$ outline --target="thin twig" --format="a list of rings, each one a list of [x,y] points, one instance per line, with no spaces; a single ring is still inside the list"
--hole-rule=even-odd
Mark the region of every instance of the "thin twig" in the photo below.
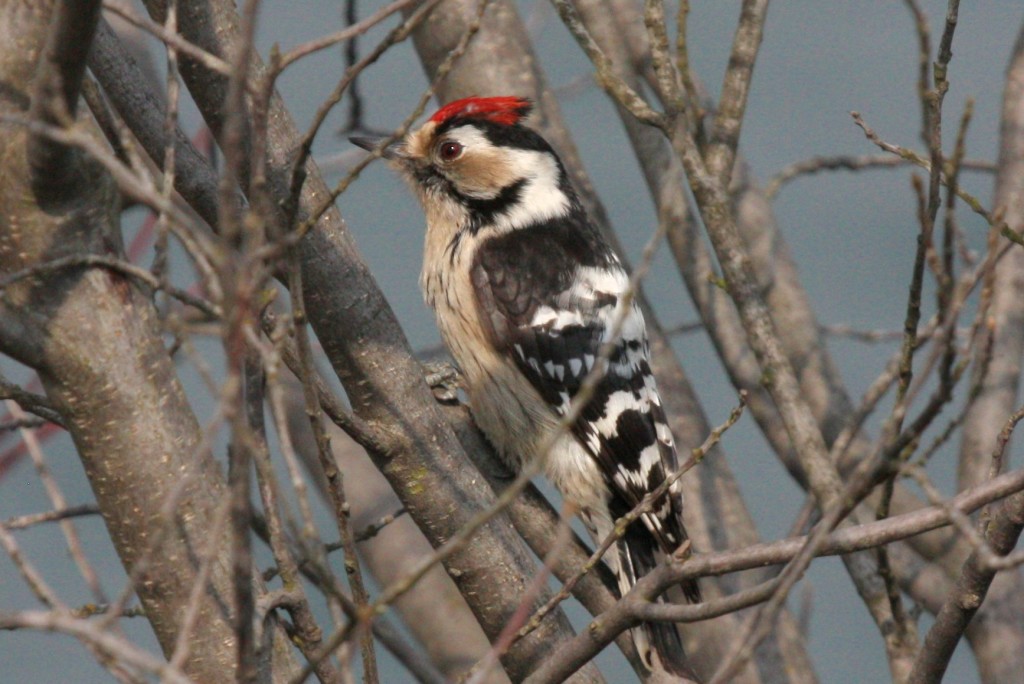
[[[289,50],[282,55],[280,61],[280,67],[282,71],[292,64],[301,59],[320,50],[348,41],[353,41],[356,37],[361,36],[393,14],[403,10],[413,4],[416,0],[394,0],[363,20],[352,24],[341,30],[303,43]]]
[[[101,603],[106,603],[107,599],[98,575],[86,556],[80,537],[74,525],[69,519],[60,519],[60,526],[65,538],[68,552],[78,568],[82,578],[92,593],[94,600]],[[33,429],[22,428],[21,436],[41,482],[54,509],[59,510],[67,510],[67,501],[57,481],[53,476],[47,463],[40,443]],[[24,419],[28,417],[15,401],[7,400],[7,409],[15,419]]]
[[[206,51],[185,39],[177,32],[147,18],[141,16],[130,10],[122,4],[113,2],[104,2],[103,6],[104,10],[111,12],[130,24],[152,35],[171,48],[191,58],[213,73],[228,77],[233,73],[231,64],[215,55]]]
[[[861,170],[898,168],[915,163],[905,158],[888,155],[837,155],[835,156],[817,156],[790,164],[769,178],[764,187],[765,196],[770,199],[774,199],[781,189],[790,182],[804,176],[818,174],[823,172],[844,170],[857,172]],[[996,165],[990,161],[972,159],[963,161],[961,167],[965,170],[987,173],[995,173]]]
[[[65,421],[53,405],[45,396],[33,393],[10,381],[0,371],[0,399],[7,399],[15,401],[25,410],[61,427],[65,427]]]
[[[71,506],[42,513],[24,515],[13,517],[1,522],[0,525],[8,530],[23,529],[39,524],[58,521],[71,518],[97,515],[101,514],[98,506],[94,504],[81,504],[83,505]]]
[[[861,128],[867,138],[878,147],[907,161],[931,173],[932,165],[929,161],[910,149],[886,142],[871,128],[866,124],[859,112],[849,112],[857,126]],[[1014,231],[997,215],[986,209],[978,199],[961,188],[957,188],[957,196],[964,202],[977,214],[983,217],[989,225],[998,228],[1002,236],[1019,245],[1024,246],[1024,237]]]
[[[118,274],[132,278],[156,291],[166,290],[168,294],[188,305],[196,308],[211,318],[220,318],[220,312],[218,307],[205,300],[179,288],[168,286],[147,270],[117,257],[95,254],[76,254],[62,257],[11,272],[0,278],[0,292],[21,280],[40,277],[54,273],[82,268],[104,268]],[[168,208],[172,204],[168,201],[162,205]]]
[[[134,666],[159,677],[168,684],[196,684],[174,665],[167,662],[161,657],[154,656],[140,649],[125,639],[105,630],[98,628],[95,622],[51,611],[22,611],[15,613],[0,612],[0,630],[31,629],[68,634],[88,644],[109,658]]]
[[[350,508],[345,490],[344,475],[334,458],[322,418],[322,411],[316,387],[312,351],[307,332],[303,301],[303,288],[300,263],[297,251],[293,250],[289,256],[290,266],[288,279],[294,322],[294,331],[299,363],[298,377],[302,384],[306,410],[313,431],[320,468],[325,478],[336,524],[345,554],[344,564],[357,610],[361,615],[370,604],[369,594],[363,581],[361,565],[356,551],[355,542],[350,522]],[[363,627],[359,632],[365,682],[371,684],[379,681],[371,631]]]
[[[312,613],[304,585],[301,581],[299,566],[285,533],[279,508],[286,503],[280,495],[279,486],[266,446],[265,428],[262,418],[262,401],[258,407],[253,403],[250,421],[254,426],[260,443],[253,453],[259,492],[266,518],[265,538],[270,546],[276,563],[274,571],[280,574],[284,587],[290,587],[289,601],[281,605],[288,610],[293,622],[292,640],[308,659],[322,642],[322,631]],[[280,388],[277,378],[280,361],[274,353],[260,345],[255,345],[262,357],[271,412],[275,419],[275,426],[281,440],[290,439],[279,418],[281,413]],[[342,677],[329,659],[322,659],[314,669],[319,680],[325,683],[342,682]],[[331,591],[324,591],[332,610],[335,606],[329,601],[336,598]],[[259,609],[265,613],[270,609],[264,602]],[[274,576],[265,572],[264,579],[268,581]]]

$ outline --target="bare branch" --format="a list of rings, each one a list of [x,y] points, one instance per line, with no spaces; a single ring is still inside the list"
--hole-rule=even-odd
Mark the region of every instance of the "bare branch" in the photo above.
[[[108,631],[98,629],[89,621],[54,612],[36,611],[24,611],[16,613],[0,613],[0,629],[6,630],[21,629],[32,629],[69,634],[89,643],[110,657],[140,668],[160,677],[171,684],[193,684],[193,680],[189,678],[179,670],[161,659],[143,651],[125,640]]]
[[[78,99],[85,70],[86,59],[100,14],[101,3],[97,0],[63,0],[56,5],[34,81],[30,118],[41,123],[58,126],[68,125],[75,119]],[[29,164],[36,189],[58,197],[67,193],[75,177],[68,172],[76,166],[68,161],[69,148],[47,137],[35,134],[29,140]]]
[[[232,72],[232,67],[230,63],[184,39],[178,32],[169,30],[162,24],[137,15],[119,3],[105,0],[104,9],[118,16],[126,22],[151,34],[171,48],[200,62],[210,71],[221,74],[228,78]]]
[[[840,155],[836,156],[817,156],[788,165],[771,177],[765,185],[764,192],[767,198],[773,199],[786,184],[803,176],[814,175],[824,172],[841,170],[854,171],[899,168],[914,163],[908,159],[883,155]],[[995,173],[996,165],[987,161],[972,159],[963,161],[962,168],[966,170],[988,173]]]
[[[910,149],[884,141],[876,132],[865,123],[859,112],[850,112],[851,116],[856,124],[861,128],[868,139],[882,149],[910,162],[926,170],[931,174],[932,165],[929,161]],[[985,209],[981,202],[975,197],[959,187],[957,194],[975,213],[981,216],[991,225],[999,229],[1002,236],[1015,243],[1024,246],[1024,238],[1009,227],[1007,223],[997,214]]]
[[[99,515],[101,510],[93,504],[84,504],[42,513],[19,516],[0,522],[0,526],[10,530],[21,529],[43,523],[57,521],[77,517]]]
[[[133,278],[156,291],[166,290],[169,295],[201,311],[211,318],[218,318],[221,314],[217,307],[204,299],[179,288],[168,285],[162,282],[149,271],[117,257],[94,254],[75,254],[34,265],[8,273],[0,278],[0,293],[11,285],[21,280],[37,278],[53,273],[65,270],[72,270],[85,267],[96,267],[108,269],[116,273]]]
[[[663,566],[640,581],[630,593],[561,650],[558,657],[547,662],[529,681],[556,681],[593,656],[617,634],[648,618],[676,621],[703,620],[743,606],[753,605],[778,592],[779,580],[774,580],[722,600],[694,606],[653,604],[648,600],[665,588],[684,579],[756,568],[768,564],[787,563],[807,548],[809,537],[798,537],[725,552],[694,555],[684,562]],[[926,508],[910,513],[835,531],[820,538],[817,555],[847,554],[854,551],[868,549],[948,524],[950,520],[948,506],[942,505]],[[956,496],[947,505],[965,515],[989,503],[1024,489],[1024,470],[1018,470]]]
[[[415,0],[395,0],[365,19],[342,30],[304,43],[283,54],[280,60],[279,69],[283,70],[295,62],[315,52],[352,39],[365,33],[391,15],[412,5]]]
[[[595,67],[599,84],[618,102],[622,103],[636,118],[650,125],[661,127],[667,125],[664,116],[654,111],[633,88],[632,88],[617,74],[611,61],[591,37],[573,5],[567,0],[552,0],[563,22],[573,35],[577,42],[590,59]]]
[[[163,544],[136,587],[161,646],[169,656],[184,625],[184,614],[199,571],[186,560],[209,540],[214,508],[224,484],[209,451],[202,450],[199,428],[159,334],[158,318],[151,301],[130,277],[105,269],[76,269],[18,281],[5,288],[6,297],[21,304],[9,315],[37,352],[25,359],[37,368],[48,396],[65,420],[105,518],[113,543],[130,575],[153,538],[162,537]],[[28,168],[29,133],[53,135],[53,125],[11,123],[21,112],[6,96],[0,103],[4,119],[0,150],[6,172],[0,175],[0,196],[23,198],[17,205],[5,204],[2,212],[24,229],[11,234],[8,220],[0,246],[0,269],[6,274],[73,255],[112,255],[122,259],[116,216],[118,194],[104,168],[91,157],[106,155],[113,166],[121,164],[91,136],[97,134],[83,118],[60,143],[91,146],[90,155],[71,154],[63,172],[75,181],[62,187],[63,202],[42,206],[27,175],[16,170]],[[200,679],[218,681],[233,672],[233,634],[218,596],[230,596],[226,544],[218,544],[210,580],[215,591],[204,592],[198,604],[203,617],[188,636],[193,653],[184,670]],[[0,2],[0,21],[5,35],[18,36],[0,52],[6,87],[13,93],[29,91],[36,66],[29,62],[48,32],[50,3]],[[276,677],[291,670],[291,654],[284,634],[271,625],[268,671]],[[162,516],[162,503],[181,481],[189,509]],[[74,41],[77,50],[87,49],[90,40]],[[77,70],[84,70],[84,51]]]
[[[161,165],[164,158],[164,151],[169,144],[162,114],[163,104],[139,66],[106,22],[100,21],[95,44],[89,56],[89,65],[106,94],[154,161]],[[174,187],[209,226],[215,227],[218,222],[217,174],[210,164],[194,147],[188,137],[180,128],[176,128],[173,139],[175,164]]]
[[[0,399],[14,400],[23,409],[64,428],[64,420],[50,401],[45,397],[28,391],[16,384],[9,381],[0,372]]]
[[[953,652],[968,624],[983,602],[996,570],[986,567],[981,559],[982,553],[975,550],[965,563],[954,593],[947,598],[926,638],[909,679],[912,684],[923,684],[941,681]],[[996,554],[1006,555],[1014,548],[1024,526],[1024,495],[1018,493],[1004,500],[997,508],[986,532],[986,540]]]
[[[709,173],[717,176],[724,185],[728,185],[736,157],[742,123],[749,93],[753,80],[753,71],[762,38],[768,6],[768,0],[747,0],[743,3],[733,42],[732,49],[715,114],[714,124],[704,154]]]

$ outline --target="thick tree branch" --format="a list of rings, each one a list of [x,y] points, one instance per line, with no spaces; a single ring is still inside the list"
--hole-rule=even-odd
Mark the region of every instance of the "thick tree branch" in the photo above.
[[[101,21],[97,29],[95,44],[89,55],[90,68],[114,106],[124,119],[129,122],[132,131],[159,167],[163,167],[164,151],[168,145],[162,99],[155,91],[151,82],[105,20]],[[175,126],[173,146],[175,164],[174,187],[209,226],[216,226],[218,221],[217,173],[207,159],[197,151],[185,133]]]
[[[34,365],[56,410],[63,415],[103,513],[114,545],[129,573],[139,580],[136,588],[158,639],[169,657],[184,632],[186,607],[200,578],[197,556],[208,545],[215,507],[225,491],[222,475],[201,439],[198,425],[163,345],[153,304],[133,280],[110,270],[80,267],[51,272],[11,284],[4,292],[14,322],[35,352],[22,360]],[[7,273],[77,255],[124,256],[117,222],[118,194],[101,165],[79,153],[67,155],[60,203],[55,204],[30,181],[30,133],[8,117],[22,110],[32,86],[36,65],[31,62],[47,35],[53,3],[12,1],[0,3],[0,78],[5,83],[0,130],[0,214],[6,217],[0,242],[0,272]],[[234,676],[234,635],[231,625],[230,545],[226,539],[215,547],[208,591],[199,592],[196,612],[200,617],[184,637],[192,646],[184,672],[198,680],[221,681]],[[267,634],[272,640],[268,678],[288,677],[293,665],[287,640],[271,620]],[[184,503],[166,516],[162,507],[174,491]],[[91,29],[73,49],[87,51]],[[77,92],[77,84],[64,83],[65,93]],[[82,74],[84,60],[68,73]],[[135,566],[148,556],[144,570]],[[157,540],[162,540],[158,549],[149,548]]]
[[[996,573],[996,569],[986,566],[983,552],[975,551],[968,558],[953,593],[945,601],[926,637],[909,679],[910,684],[933,684],[941,681],[954,651],[967,626],[984,601],[989,587]],[[1018,493],[1003,501],[998,505],[987,528],[985,539],[992,551],[999,555],[1005,555],[1013,550],[1024,526],[1024,494]]]
[[[56,4],[33,83],[30,116],[34,121],[56,126],[69,125],[75,119],[86,59],[100,13],[101,0],[61,0]],[[74,189],[68,183],[75,177],[70,172],[74,165],[70,160],[71,149],[43,135],[34,134],[30,137],[28,150],[31,173],[37,192],[55,195],[50,199],[56,199],[62,194]]]
[[[971,385],[978,381],[981,368],[988,367],[983,381],[964,418],[958,465],[958,487],[964,489],[986,480],[1006,461],[993,461],[997,447],[998,428],[1019,402],[1019,386],[1024,350],[1024,249],[1015,244],[995,267],[991,282],[990,327],[987,333],[992,339],[978,345],[977,359],[989,352],[988,364],[979,363]],[[984,682],[1009,682],[1024,669],[1024,580],[1019,569],[1011,569],[997,575],[988,593],[988,600],[981,606],[980,617],[969,624],[967,634]],[[1002,107],[994,204],[995,210],[1012,230],[1019,231],[1024,224],[1024,28],[1022,24],[1006,70]]]
[[[436,546],[455,535],[470,518],[489,504],[488,493],[482,490],[456,438],[436,408],[392,311],[376,286],[336,209],[326,211],[297,247],[303,271],[305,312],[333,367],[346,388],[355,413],[365,421],[378,425],[387,440],[384,451],[371,454],[408,510]],[[533,566],[528,551],[501,515],[482,528],[472,543],[451,557],[446,564],[488,636],[496,637],[516,606]],[[233,2],[212,0],[184,7],[179,20],[184,37],[210,53],[223,57],[234,53],[241,34]],[[278,207],[289,197],[292,157],[300,134],[278,95],[270,95],[267,142],[267,189]],[[182,76],[212,130],[219,136],[223,130],[227,84],[225,78],[182,56]],[[571,632],[563,615],[557,614],[534,637],[520,642],[501,662],[516,678],[524,675]],[[296,218],[304,222],[330,193],[314,165],[309,163]],[[147,7],[156,20],[162,20],[166,4],[160,0],[147,0]],[[267,70],[255,57],[248,70],[259,84]],[[286,230],[280,216],[266,217]],[[502,585],[506,590],[497,594],[489,588]]]

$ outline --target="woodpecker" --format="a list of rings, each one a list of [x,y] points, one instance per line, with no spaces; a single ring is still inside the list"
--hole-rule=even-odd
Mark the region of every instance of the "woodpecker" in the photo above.
[[[545,475],[578,510],[597,544],[613,531],[615,520],[630,511],[677,467],[677,453],[650,365],[649,344],[641,311],[627,296],[629,277],[584,210],[560,160],[548,142],[522,122],[532,109],[532,101],[517,97],[470,97],[445,105],[422,126],[380,152],[410,182],[426,213],[425,250],[420,282],[427,304],[432,308],[445,343],[462,370],[472,416],[502,458],[515,470],[531,458],[542,457]],[[682,496],[678,482],[629,528],[605,559],[615,574],[622,594],[688,539],[681,518]],[[673,623],[647,624],[632,631],[638,650],[650,669],[655,655],[667,671],[692,678]],[[604,375],[580,415],[545,454],[538,453],[596,364],[602,364]],[[697,583],[691,580],[681,586],[688,601],[701,601]],[[377,149],[382,138],[352,138],[352,142],[368,150]]]

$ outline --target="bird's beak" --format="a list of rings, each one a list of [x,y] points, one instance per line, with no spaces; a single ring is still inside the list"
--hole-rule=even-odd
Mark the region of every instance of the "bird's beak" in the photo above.
[[[349,138],[352,143],[368,151],[373,152],[380,149],[380,156],[386,159],[400,161],[406,158],[404,147],[401,141],[397,141],[386,144],[389,138],[385,136],[353,136]]]

